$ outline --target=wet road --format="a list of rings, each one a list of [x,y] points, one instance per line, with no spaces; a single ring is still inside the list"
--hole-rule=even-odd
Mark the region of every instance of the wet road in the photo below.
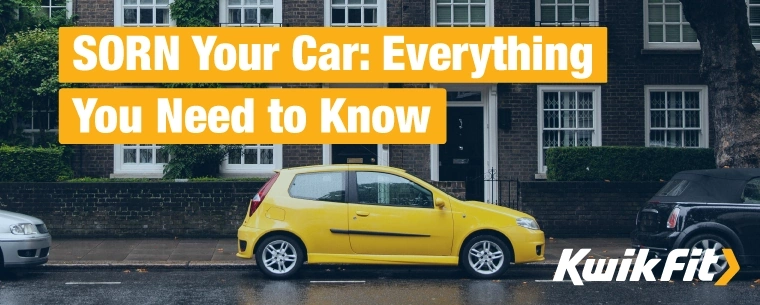
[[[501,280],[491,281],[468,280],[458,270],[404,269],[345,269],[309,267],[300,278],[289,281],[271,281],[264,279],[258,271],[226,270],[146,270],[78,271],[34,271],[0,276],[0,305],[29,304],[267,304],[338,304],[342,305],[377,304],[644,304],[760,304],[760,283],[754,283],[757,274],[739,276],[725,287],[716,287],[712,283],[662,282],[587,283],[583,286],[575,286],[569,282],[549,282],[554,271],[550,269],[528,270],[513,270]]]

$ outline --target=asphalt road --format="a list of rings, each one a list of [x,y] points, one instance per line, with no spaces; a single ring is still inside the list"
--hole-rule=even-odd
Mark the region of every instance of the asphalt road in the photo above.
[[[760,304],[760,283],[754,283],[758,274],[741,275],[723,288],[709,283],[675,282],[633,282],[587,283],[583,286],[575,286],[570,282],[546,282],[552,278],[553,270],[513,270],[501,280],[467,280],[458,270],[357,268],[353,269],[321,268],[309,267],[300,278],[288,281],[272,281],[264,279],[258,271],[224,270],[132,270],[31,271],[0,276],[0,305],[29,304],[247,304],[338,304],[342,305],[377,304],[387,305],[398,304],[641,304]]]

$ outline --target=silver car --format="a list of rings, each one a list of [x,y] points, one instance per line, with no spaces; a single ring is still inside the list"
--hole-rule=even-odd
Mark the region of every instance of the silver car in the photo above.
[[[52,239],[43,221],[37,218],[22,214],[0,210],[0,269],[7,267],[25,267],[43,264],[47,262]]]

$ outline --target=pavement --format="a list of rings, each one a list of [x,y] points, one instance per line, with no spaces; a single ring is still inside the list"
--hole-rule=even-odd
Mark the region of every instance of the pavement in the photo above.
[[[238,258],[236,238],[212,239],[156,238],[134,239],[74,239],[54,238],[50,251],[48,263],[41,267],[55,269],[86,268],[147,268],[190,269],[243,269],[255,266],[255,260]],[[621,258],[631,242],[628,238],[548,238],[545,253],[545,261],[515,266],[520,268],[545,267],[556,268],[563,249],[572,249],[576,251],[583,248],[590,248],[589,258]]]

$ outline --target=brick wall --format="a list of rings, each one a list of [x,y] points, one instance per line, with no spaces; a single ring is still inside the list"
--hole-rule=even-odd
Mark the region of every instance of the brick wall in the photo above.
[[[142,183],[110,183],[0,183],[0,209],[26,214],[40,218],[45,222],[54,237],[234,237],[244,217],[250,200],[263,184],[262,182],[194,182],[180,183],[164,182]]]
[[[523,182],[520,186],[521,195],[520,210],[534,216],[547,237],[627,237],[635,227],[635,220],[639,208],[651,198],[664,184],[659,182],[619,182],[615,183],[597,182]]]
[[[76,177],[91,177],[108,178],[112,172],[113,174],[114,164],[114,145],[72,145],[72,147],[74,154],[71,165]]]
[[[114,26],[114,2],[119,0],[74,0],[73,3],[74,14],[79,16],[79,26]]]

